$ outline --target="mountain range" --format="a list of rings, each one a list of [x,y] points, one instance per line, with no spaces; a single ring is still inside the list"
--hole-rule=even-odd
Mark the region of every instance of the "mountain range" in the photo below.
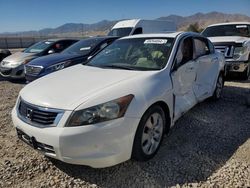
[[[107,20],[104,20],[93,24],[75,23],[67,23],[58,27],[54,28],[47,28],[37,31],[27,31],[11,33],[1,33],[0,36],[80,36],[101,35],[106,34],[116,22],[121,20],[115,20],[111,21]],[[200,28],[204,28],[211,24],[223,22],[242,21],[250,22],[250,17],[245,15],[239,14],[227,14],[219,12],[210,12],[208,13],[197,13],[189,16],[185,16],[171,15],[158,18],[155,20],[169,20],[175,22],[177,26],[178,30],[186,30],[190,24],[198,23]]]

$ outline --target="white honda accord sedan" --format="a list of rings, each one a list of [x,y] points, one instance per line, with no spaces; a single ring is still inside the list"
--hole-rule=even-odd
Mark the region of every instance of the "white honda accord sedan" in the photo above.
[[[77,65],[49,75],[29,84],[21,90],[12,114],[13,123],[16,128],[18,137],[47,156],[69,163],[85,165],[97,168],[112,166],[132,158],[139,161],[144,161],[152,158],[158,151],[165,133],[173,126],[177,119],[199,102],[210,97],[216,99],[220,98],[223,87],[224,56],[215,50],[211,42],[198,34],[181,32],[168,34],[152,34],[131,36],[119,39],[90,59],[86,65]]]

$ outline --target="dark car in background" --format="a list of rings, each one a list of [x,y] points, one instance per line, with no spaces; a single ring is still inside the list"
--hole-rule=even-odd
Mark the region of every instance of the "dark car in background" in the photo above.
[[[7,49],[0,49],[0,62],[5,58],[10,55],[11,55],[11,52]]]
[[[24,70],[24,65],[36,58],[39,57],[54,53],[58,53],[60,52],[74,43],[78,41],[79,40],[71,39],[49,39],[47,40],[41,41],[37,43],[36,43],[23,51],[15,53],[3,59],[0,64],[0,74],[4,77],[20,79],[25,77]]]
[[[34,60],[33,60],[26,65],[25,66],[25,76],[27,81],[32,81],[36,79],[44,76],[51,73],[62,69],[71,66],[81,63],[83,63],[89,59],[90,57],[94,55],[117,39],[119,37],[102,36],[104,37],[92,37],[85,39],[83,39],[74,44],[60,53],[56,54],[52,54],[44,57],[40,57]]]

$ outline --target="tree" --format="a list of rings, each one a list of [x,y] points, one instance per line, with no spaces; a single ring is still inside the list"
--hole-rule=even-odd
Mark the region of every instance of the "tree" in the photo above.
[[[193,24],[190,24],[186,30],[186,31],[197,32],[199,33],[200,32],[204,29],[202,27],[201,29],[198,23],[198,22],[197,22]]]

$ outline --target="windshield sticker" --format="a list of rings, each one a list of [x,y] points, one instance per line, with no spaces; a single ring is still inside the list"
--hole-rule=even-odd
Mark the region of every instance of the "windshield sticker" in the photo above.
[[[236,28],[247,28],[247,25],[236,25]]]
[[[81,50],[79,51],[89,50],[92,48],[90,47],[84,47],[79,49]]]
[[[148,39],[144,41],[144,44],[166,44],[167,43],[167,39]]]

